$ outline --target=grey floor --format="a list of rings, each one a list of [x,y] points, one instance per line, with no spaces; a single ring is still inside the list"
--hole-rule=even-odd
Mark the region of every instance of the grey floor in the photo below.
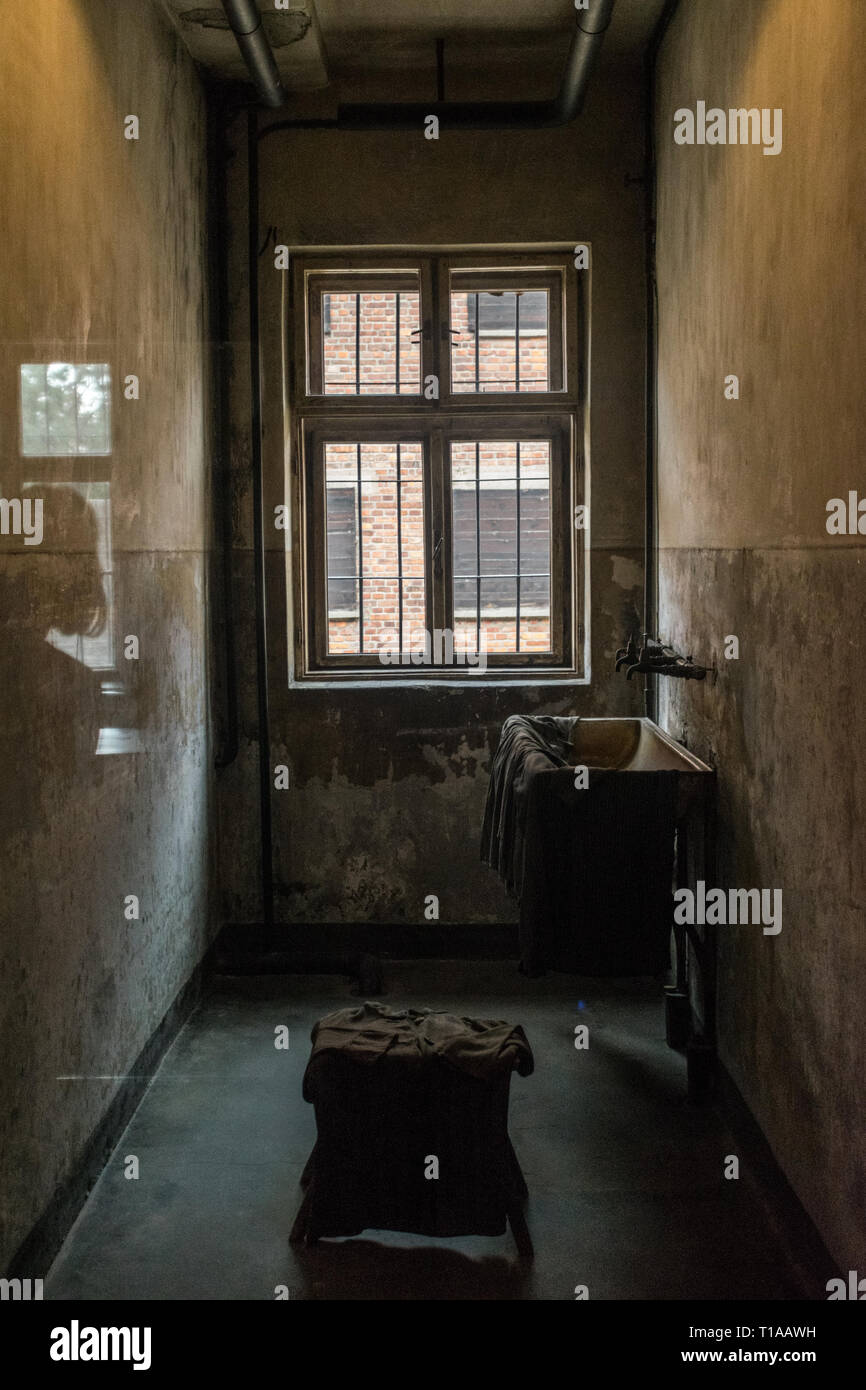
[[[47,1299],[271,1300],[283,1284],[292,1299],[574,1299],[576,1285],[587,1285],[590,1299],[787,1299],[824,1297],[825,1271],[804,1272],[747,1160],[737,1181],[723,1178],[726,1156],[739,1151],[714,1110],[686,1104],[684,1059],[666,1047],[660,988],[650,982],[599,982],[559,976],[525,980],[510,962],[386,962],[386,1002],[399,1006],[423,1006],[522,1023],[535,1053],[535,1073],[512,1080],[510,1133],[531,1193],[526,1215],[537,1252],[531,1267],[520,1263],[511,1236],[438,1240],[379,1231],[298,1251],[286,1241],[300,1198],[298,1180],[315,1138],[313,1111],[300,1097],[311,1026],[320,1015],[357,1002],[339,977],[245,977],[217,979],[169,1052],[45,1282]],[[589,1050],[574,1049],[575,1024],[590,1025]],[[288,1052],[273,1047],[278,1024],[291,1030]],[[139,1179],[124,1177],[124,1159],[139,1159]]]

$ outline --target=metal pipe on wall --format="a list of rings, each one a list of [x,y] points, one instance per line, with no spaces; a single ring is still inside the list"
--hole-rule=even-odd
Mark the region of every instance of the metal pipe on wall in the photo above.
[[[292,120],[286,126],[366,131],[423,128],[424,122],[433,115],[448,129],[545,129],[566,125],[580,113],[590,75],[612,16],[615,0],[588,0],[588,9],[576,11],[575,26],[558,94],[552,101],[512,102],[349,103],[339,105],[335,119]],[[262,102],[273,108],[285,103],[285,94],[254,0],[223,0],[223,6]],[[281,122],[269,129],[281,128]]]
[[[648,47],[644,66],[646,143],[645,170],[646,300],[645,408],[645,562],[644,633],[656,634],[658,630],[657,439],[657,407],[658,299],[656,273],[656,167],[655,144],[655,88],[657,57],[663,39],[678,7],[679,0],[667,0]],[[653,720],[657,717],[657,676],[647,674],[645,689],[645,714]]]
[[[286,96],[271,46],[263,27],[256,0],[223,0],[223,8],[240,50],[262,102],[269,107],[278,108],[285,104]]]
[[[258,126],[257,110],[252,106],[247,113],[248,204],[248,291],[250,351],[251,432],[256,628],[256,653],[261,846],[261,882],[264,925],[269,931],[273,923],[273,861],[272,838],[269,695],[268,690],[266,588],[266,556],[263,505],[261,381],[258,260],[260,255],[259,240]]]
[[[219,741],[213,765],[219,769],[229,766],[238,754],[237,680],[235,658],[232,564],[233,544],[230,495],[231,470],[228,446],[231,431],[229,389],[231,348],[229,344],[226,181],[227,159],[226,136],[226,110],[219,96],[215,95],[208,107],[208,178],[209,222],[208,247],[211,286],[210,307],[210,331],[212,346],[214,493],[214,538],[221,551],[218,580],[215,574],[212,588],[217,630],[223,633],[221,668],[224,697],[223,719],[218,721]]]
[[[545,129],[563,126],[573,120],[580,112],[590,76],[612,16],[615,0],[589,0],[589,8],[576,12],[575,25],[558,94],[553,100],[544,102],[493,102],[381,104],[373,103],[343,104],[338,107],[337,128],[343,130],[385,130],[422,128],[428,116],[435,116],[443,128],[470,130],[497,129]]]

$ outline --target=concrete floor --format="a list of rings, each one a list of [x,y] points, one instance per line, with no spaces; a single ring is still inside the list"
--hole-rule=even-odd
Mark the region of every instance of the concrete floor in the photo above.
[[[593,981],[561,976],[524,980],[510,962],[428,962],[386,963],[386,1002],[522,1022],[535,1054],[535,1074],[512,1080],[510,1131],[530,1192],[527,1216],[537,1252],[532,1267],[521,1266],[511,1236],[439,1240],[380,1231],[299,1251],[286,1241],[300,1198],[298,1180],[315,1138],[314,1111],[300,1096],[311,1026],[324,1013],[354,1003],[347,981],[334,977],[219,977],[174,1044],[46,1279],[46,1299],[262,1300],[284,1283],[293,1299],[573,1299],[576,1284],[586,1284],[592,1300],[772,1299],[823,1298],[825,1273],[799,1274],[766,1194],[742,1154],[740,1180],[724,1179],[725,1158],[739,1151],[714,1110],[686,1105],[684,1060],[666,1047],[660,988],[649,981]],[[274,1049],[274,1028],[283,1023],[291,1029],[289,1051]],[[577,1021],[591,1028],[588,1052],[572,1045]],[[124,1160],[131,1154],[139,1159],[139,1179],[124,1178]]]

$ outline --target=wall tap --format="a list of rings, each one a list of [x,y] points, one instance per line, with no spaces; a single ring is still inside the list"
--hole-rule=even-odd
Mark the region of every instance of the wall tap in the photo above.
[[[618,673],[624,663],[633,664],[639,659],[634,634],[630,634],[628,638],[626,646],[617,650],[616,655],[615,669]]]
[[[627,647],[617,650],[615,670],[619,671],[623,665],[627,663],[627,680],[635,673],[659,674],[685,679],[704,680],[711,668],[695,663],[691,654],[684,656],[678,653],[674,649],[645,633],[640,653],[636,653],[633,635],[628,639]]]

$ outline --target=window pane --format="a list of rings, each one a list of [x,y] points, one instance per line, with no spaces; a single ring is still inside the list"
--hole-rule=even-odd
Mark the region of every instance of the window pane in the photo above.
[[[366,442],[328,443],[325,447],[328,611],[328,653],[384,654],[388,657],[408,647],[411,631],[426,622],[426,585],[424,569],[424,539],[425,531],[422,447],[420,443]]]
[[[516,293],[479,292],[478,297],[474,294],[466,294],[468,313],[468,328],[474,333],[478,315],[481,334],[503,333],[512,336],[516,328]],[[543,291],[522,292],[520,308],[520,336],[547,336],[547,293]]]
[[[21,447],[23,456],[60,456],[105,455],[111,453],[110,403],[111,385],[110,366],[104,363],[73,364],[56,362],[50,363],[22,364],[20,370],[21,398]]]
[[[457,393],[510,392],[524,393],[550,390],[549,349],[549,295],[547,291],[504,290],[500,291],[456,292],[451,293],[451,336],[452,390]]]
[[[416,292],[361,292],[322,293],[323,382],[325,395],[385,395],[418,394],[420,390],[420,295]]]
[[[345,612],[346,618],[354,618],[357,608],[357,541],[356,492],[354,488],[328,484],[327,492],[327,540],[330,576],[328,583],[328,613],[340,622]]]
[[[471,650],[504,653],[550,650],[550,444],[546,441],[478,441],[455,441],[451,447],[451,473],[455,631],[469,641]]]

